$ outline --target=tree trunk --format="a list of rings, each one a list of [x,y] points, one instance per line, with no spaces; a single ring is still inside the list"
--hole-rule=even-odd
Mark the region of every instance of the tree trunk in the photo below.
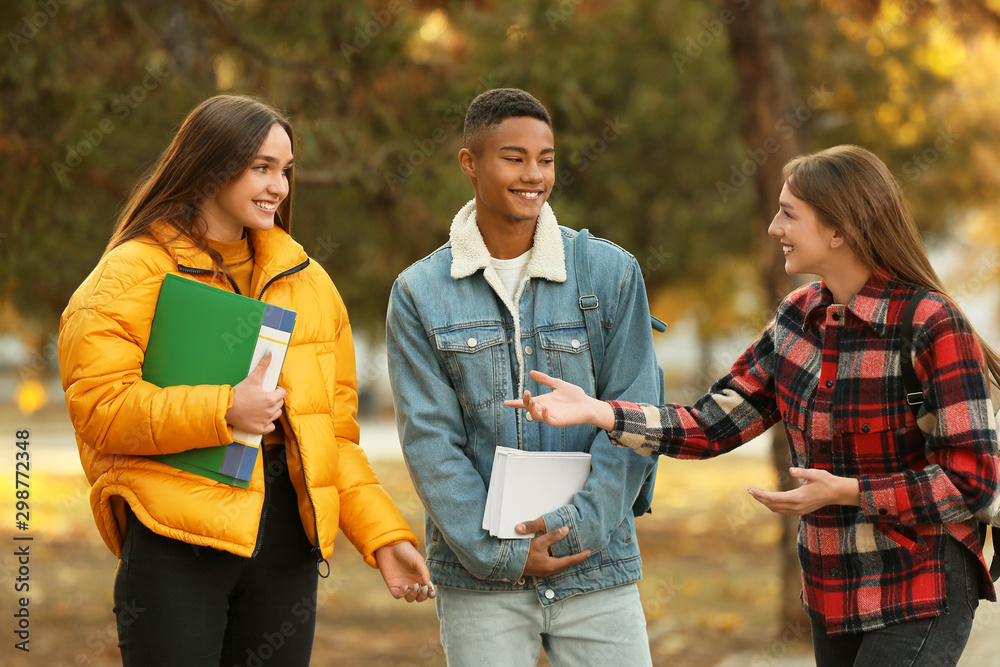
[[[721,20],[728,23],[731,55],[735,64],[743,113],[741,132],[747,148],[728,175],[730,185],[738,189],[741,175],[756,188],[757,199],[753,223],[760,233],[756,234],[758,268],[769,312],[793,287],[794,283],[784,271],[784,262],[776,241],[767,235],[766,229],[778,207],[777,200],[783,184],[782,169],[787,162],[801,152],[801,137],[795,126],[795,113],[802,104],[788,56],[777,0],[725,0]],[[782,629],[788,623],[808,623],[799,600],[801,581],[796,549],[797,517],[782,517],[783,527],[781,544],[781,589]],[[772,429],[774,436],[772,454],[781,490],[787,490],[797,485],[787,472],[790,457],[784,430],[779,427]]]

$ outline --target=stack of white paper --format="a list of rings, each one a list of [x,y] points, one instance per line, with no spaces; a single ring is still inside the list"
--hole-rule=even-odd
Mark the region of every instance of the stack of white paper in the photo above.
[[[591,454],[583,452],[555,452],[527,451],[497,446],[483,521],[483,529],[488,530],[491,535],[501,538],[529,538],[533,536],[518,534],[514,528],[517,523],[532,520],[570,503],[574,495],[583,489],[589,476],[591,464]]]

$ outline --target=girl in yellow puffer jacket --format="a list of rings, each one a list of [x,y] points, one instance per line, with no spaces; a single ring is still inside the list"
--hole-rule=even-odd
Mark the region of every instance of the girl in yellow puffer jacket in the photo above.
[[[289,236],[294,175],[292,127],[279,112],[255,99],[217,95],[193,109],[164,154],[132,193],[102,260],[74,294],[61,319],[59,346],[60,372],[85,471],[92,486],[91,501],[99,532],[119,559],[113,596],[124,665],[227,665],[274,660],[273,665],[308,665],[314,632],[318,570],[325,570],[339,526],[369,564],[379,569],[392,595],[412,602],[434,597],[433,585],[409,525],[379,483],[358,443],[356,376],[350,324],[342,300],[327,273]],[[277,390],[267,393],[260,386],[269,355],[238,385],[158,387],[142,379],[142,364],[161,282],[171,272],[298,312]],[[173,468],[147,457],[230,443],[233,428],[264,435],[264,446],[246,490]]]

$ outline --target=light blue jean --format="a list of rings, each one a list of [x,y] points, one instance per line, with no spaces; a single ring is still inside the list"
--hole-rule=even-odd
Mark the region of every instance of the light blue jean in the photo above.
[[[569,597],[556,603],[542,606],[535,590],[504,592],[474,591],[438,586],[436,608],[441,627],[441,639],[449,667],[536,667],[541,645],[554,667],[576,667],[618,665],[641,667],[652,666],[644,616],[637,587],[635,583]]]

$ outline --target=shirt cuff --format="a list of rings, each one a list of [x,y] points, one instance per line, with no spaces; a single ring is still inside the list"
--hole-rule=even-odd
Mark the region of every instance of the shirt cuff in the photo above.
[[[611,400],[607,401],[614,411],[615,423],[614,430],[609,432],[609,439],[615,446],[632,449],[643,455],[650,455],[655,449],[648,441],[647,427],[648,423],[646,408],[651,408],[658,413],[659,409],[654,406],[644,406],[634,403]]]
[[[890,523],[895,524],[900,522],[900,515],[895,482],[892,475],[859,477],[859,481],[861,504],[863,510],[871,523]]]

